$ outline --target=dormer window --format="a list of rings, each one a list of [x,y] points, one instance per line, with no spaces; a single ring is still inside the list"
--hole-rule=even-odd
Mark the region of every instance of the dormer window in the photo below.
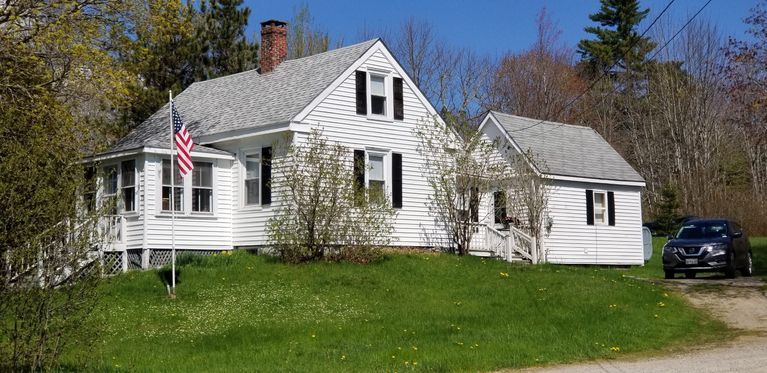
[[[386,107],[387,101],[385,85],[386,80],[384,76],[370,75],[370,99],[371,105],[370,114],[377,115],[386,116]]]

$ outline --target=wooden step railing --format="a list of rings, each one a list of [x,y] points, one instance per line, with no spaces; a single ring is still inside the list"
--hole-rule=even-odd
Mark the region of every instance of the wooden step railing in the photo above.
[[[527,234],[518,228],[510,227],[509,233],[500,231],[490,225],[476,223],[472,225],[473,232],[473,236],[469,246],[470,251],[487,253],[491,256],[508,261],[512,261],[513,257],[517,255],[525,260],[536,262],[534,253],[535,251],[535,241]]]

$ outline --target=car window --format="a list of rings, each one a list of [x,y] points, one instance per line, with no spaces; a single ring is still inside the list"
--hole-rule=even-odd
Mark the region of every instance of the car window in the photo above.
[[[694,222],[683,225],[677,233],[676,238],[683,239],[698,239],[715,238],[726,237],[728,233],[728,228],[726,223],[722,222]]]

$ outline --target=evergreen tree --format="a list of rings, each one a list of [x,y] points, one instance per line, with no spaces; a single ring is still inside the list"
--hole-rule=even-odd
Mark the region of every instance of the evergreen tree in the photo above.
[[[245,37],[245,31],[251,11],[249,7],[242,7],[243,0],[203,0],[200,5],[200,21],[197,25],[196,36],[201,59],[200,69],[198,79],[203,80],[223,76],[256,68],[258,61],[258,46],[255,41],[251,42]]]
[[[585,31],[594,35],[595,39],[582,39],[578,45],[578,51],[592,74],[597,74],[606,70],[615,63],[620,70],[629,71],[641,71],[647,54],[657,45],[648,37],[641,37],[637,31],[637,27],[649,12],[649,8],[640,11],[638,0],[601,0],[600,11],[588,17],[600,25],[586,27]]]
[[[248,41],[244,35],[251,9],[241,6],[243,0],[203,0],[197,9],[192,1],[183,5],[181,0],[150,0],[141,3],[128,17],[125,27],[117,37],[123,47],[119,57],[126,68],[141,79],[131,88],[133,99],[128,109],[122,112],[122,127],[127,131],[144,121],[167,102],[169,89],[177,94],[194,82],[245,71],[257,67],[257,43]]]
[[[677,194],[676,188],[671,184],[667,182],[661,190],[661,194],[656,217],[656,221],[659,227],[658,229],[660,234],[672,234],[676,230],[680,215],[678,212],[680,205]]]

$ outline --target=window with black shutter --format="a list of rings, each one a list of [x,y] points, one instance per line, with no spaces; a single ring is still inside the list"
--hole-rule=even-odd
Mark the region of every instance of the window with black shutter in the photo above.
[[[403,87],[403,79],[396,76],[393,80],[393,88],[394,120],[404,120],[404,110]]]
[[[272,150],[271,146],[262,148],[261,161],[261,205],[267,205],[271,204],[271,172]]]
[[[471,188],[469,207],[470,211],[470,216],[471,222],[479,222],[479,188]]]
[[[358,114],[367,115],[367,73],[364,71],[356,71],[355,75],[356,93],[356,113]]]
[[[615,226],[615,209],[614,196],[614,192],[607,192],[608,212],[608,224],[611,226]]]
[[[506,209],[506,193],[503,191],[496,191],[493,196],[494,198],[494,223],[499,224],[504,224],[506,221],[507,212]]]
[[[354,176],[354,189],[355,205],[360,205],[364,202],[365,194],[365,150],[354,150],[353,164]]]
[[[402,155],[397,153],[392,153],[392,173],[391,177],[392,183],[392,207],[397,208],[402,208],[403,204],[402,203]]]

